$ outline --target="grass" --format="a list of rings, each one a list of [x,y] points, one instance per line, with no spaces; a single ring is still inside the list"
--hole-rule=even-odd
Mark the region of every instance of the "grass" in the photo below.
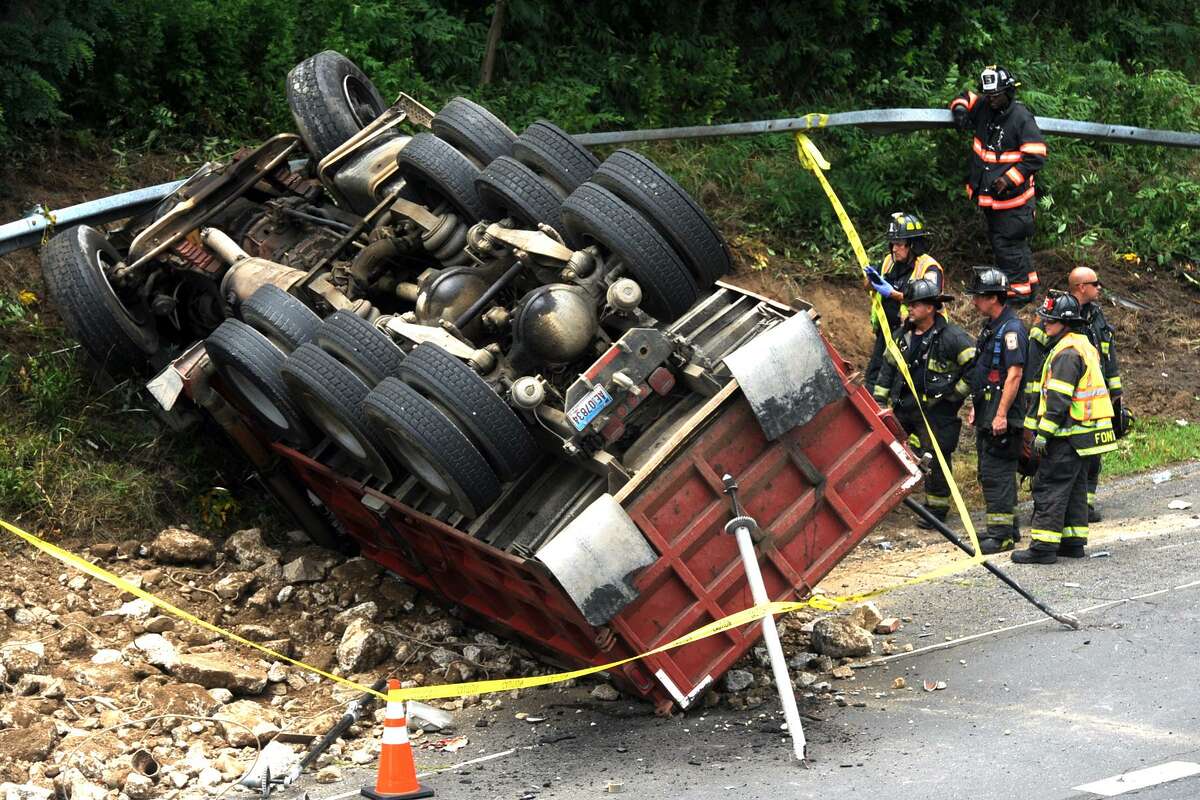
[[[1147,418],[1138,420],[1133,430],[1119,442],[1118,450],[1104,456],[1104,465],[1101,482],[1117,477],[1151,470],[1167,465],[1194,460],[1200,457],[1200,425],[1192,422],[1182,427],[1169,418]],[[983,507],[983,497],[978,483],[974,445],[969,433],[954,455],[953,472],[965,502],[974,511]],[[1018,497],[1022,501],[1028,499],[1029,483],[1023,480]]]
[[[1138,421],[1129,435],[1122,439],[1116,452],[1105,457],[1104,476],[1117,476],[1140,472],[1177,462],[1193,460],[1200,456],[1200,426],[1193,421],[1181,426],[1174,419],[1160,418],[1152,418]]]
[[[93,539],[144,538],[171,524],[188,523],[214,530],[252,524],[271,509],[253,487],[244,497],[240,491],[249,469],[225,448],[221,436],[198,431],[174,435],[148,410],[154,401],[141,388],[140,382],[127,382],[102,390],[80,362],[78,347],[59,329],[44,323],[37,298],[0,296],[0,407],[5,409],[0,421],[0,517],[43,534],[66,534]]]

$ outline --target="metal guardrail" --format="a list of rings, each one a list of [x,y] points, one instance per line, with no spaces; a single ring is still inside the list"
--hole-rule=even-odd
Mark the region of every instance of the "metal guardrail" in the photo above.
[[[898,108],[807,115],[800,117],[716,125],[577,134],[573,137],[583,145],[619,144],[648,141],[709,138],[816,130],[841,127],[854,127],[883,134],[897,133],[953,127],[952,115],[948,110],[936,109]],[[1037,123],[1044,134],[1117,143],[1135,143],[1200,149],[1200,133],[1180,132],[1036,116]]]
[[[953,127],[951,112],[941,109],[896,108],[807,115],[800,117],[715,125],[577,134],[573,137],[583,145],[608,145],[650,141],[696,139],[819,130],[828,128],[853,127],[883,134],[899,133]],[[0,226],[0,255],[37,244],[43,237],[48,226],[59,227],[80,224],[101,224],[129,217],[148,209],[182,185],[182,180],[136,190],[51,211],[39,210],[25,218]],[[1171,131],[1044,117],[1036,117],[1043,134],[1122,144],[1133,143],[1173,147],[1200,148],[1200,133]]]

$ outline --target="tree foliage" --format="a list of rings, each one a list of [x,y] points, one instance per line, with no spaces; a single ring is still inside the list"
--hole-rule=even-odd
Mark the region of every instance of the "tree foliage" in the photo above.
[[[974,83],[981,65],[1002,62],[1022,80],[1021,96],[1037,114],[1186,130],[1196,129],[1200,102],[1200,7],[1166,0],[1023,3],[1001,0],[977,7],[950,0],[757,0],[612,0],[608,2],[509,0],[492,84],[478,85],[493,7],[464,0],[76,0],[10,0],[0,18],[0,152],[53,134],[122,137],[134,146],[184,144],[210,137],[249,139],[291,127],[284,94],[285,75],[296,62],[325,48],[340,50],[360,64],[388,97],[405,90],[434,107],[460,93],[485,103],[517,129],[542,116],[571,130],[697,124],[881,106],[943,107],[951,95]],[[1116,245],[1168,252],[1200,248],[1200,237],[1175,217],[1195,213],[1195,160],[1188,152],[1097,145],[1056,138],[1042,181],[1048,191],[1040,233],[1052,243],[1091,231],[1137,228]],[[956,190],[963,167],[962,137],[926,133],[882,138],[859,132],[828,133],[822,143],[837,157],[839,184],[857,214],[880,215],[903,205],[937,211],[963,205]],[[763,227],[797,230],[820,243],[831,226],[809,181],[790,166],[790,143],[782,136],[670,150],[690,180],[740,193]]]

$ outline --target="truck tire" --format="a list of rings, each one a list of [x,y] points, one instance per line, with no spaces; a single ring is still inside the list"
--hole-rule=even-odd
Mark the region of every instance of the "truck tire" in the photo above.
[[[301,448],[308,447],[313,441],[312,434],[302,414],[294,404],[280,371],[287,357],[261,333],[237,319],[226,319],[207,338],[205,348],[229,390],[242,399],[244,405],[271,435]]]
[[[479,174],[478,168],[450,144],[431,133],[422,133],[414,135],[397,155],[398,170],[405,178],[414,201],[435,209],[444,200],[470,224],[485,216],[483,206],[476,191],[474,182]]]
[[[398,375],[400,366],[404,359],[404,353],[388,336],[369,322],[349,311],[337,311],[325,320],[316,333],[316,341],[322,349],[329,353],[362,379],[368,388],[373,388],[386,378]]]
[[[105,273],[122,259],[101,232],[89,226],[74,226],[53,237],[41,251],[41,267],[48,291],[68,330],[102,368],[116,375],[143,372],[159,346],[158,330],[153,315],[139,304],[123,302]]]
[[[357,464],[385,482],[391,482],[392,472],[385,457],[368,434],[368,424],[362,410],[362,404],[370,389],[356,374],[330,354],[310,342],[299,346],[284,362],[281,373],[292,399],[314,425],[322,431]]]
[[[630,275],[642,288],[644,309],[659,321],[665,323],[672,321],[689,309],[699,297],[699,290],[695,280],[678,254],[646,218],[611,192],[589,181],[583,184],[564,201],[562,209],[562,231],[568,243],[577,250],[595,242],[623,263]]]
[[[319,161],[385,111],[388,106],[375,86],[355,64],[343,55],[328,49],[303,61],[289,72],[287,80],[287,101],[301,138],[312,156]]]
[[[449,101],[432,119],[431,126],[433,133],[455,147],[475,163],[482,170],[498,157],[511,155],[516,134],[502,121],[482,106],[464,97],[456,97]]]
[[[476,189],[490,221],[510,217],[521,226],[536,229],[538,222],[554,227],[558,227],[562,200],[550,186],[530,168],[510,156],[501,156],[491,162],[475,181]]]
[[[317,331],[321,325],[321,318],[300,300],[277,286],[268,284],[259,288],[241,306],[241,317],[245,323],[261,333],[284,353],[290,353],[301,345],[314,340]]]
[[[610,155],[593,174],[591,181],[607,189],[642,213],[683,258],[701,288],[706,288],[732,269],[730,254],[723,238],[706,213],[682,187],[648,158],[631,150],[623,148]]]
[[[430,491],[449,503],[465,516],[474,518],[499,497],[501,489],[499,479],[478,449],[458,426],[432,402],[398,378],[388,378],[371,391],[364,402],[364,411],[376,434],[394,457],[401,463]]]
[[[539,120],[530,125],[516,140],[513,145],[514,157],[554,183],[561,191],[561,196],[567,196],[587,180],[600,163],[598,158],[561,128],[545,120]]]
[[[399,371],[400,379],[426,397],[437,402],[480,449],[501,480],[511,481],[528,469],[537,458],[537,445],[521,419],[493,389],[468,366],[436,345],[428,342],[420,344],[409,353]]]

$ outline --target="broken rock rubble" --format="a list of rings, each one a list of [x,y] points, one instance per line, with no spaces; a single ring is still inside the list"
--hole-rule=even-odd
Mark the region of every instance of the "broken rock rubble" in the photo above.
[[[0,782],[36,799],[69,795],[75,800],[214,797],[249,769],[258,749],[280,730],[324,734],[358,694],[158,610],[153,604],[45,559],[15,558],[0,597],[0,679],[23,694],[0,693]],[[409,687],[457,680],[478,670],[490,677],[511,677],[550,672],[523,647],[474,630],[368,560],[342,557],[293,540],[271,539],[255,528],[238,532],[223,541],[178,527],[134,541],[65,546],[139,587],[244,638],[326,670],[337,670],[364,685],[375,682],[382,662]],[[317,763],[327,777],[349,763],[374,763],[382,719],[369,714]],[[481,703],[492,709],[503,701],[475,696],[448,701],[428,710],[427,729],[454,729],[447,711]],[[134,751],[145,749],[159,762],[158,778],[149,782],[130,765]],[[616,691],[604,683],[596,688],[598,700]]]

